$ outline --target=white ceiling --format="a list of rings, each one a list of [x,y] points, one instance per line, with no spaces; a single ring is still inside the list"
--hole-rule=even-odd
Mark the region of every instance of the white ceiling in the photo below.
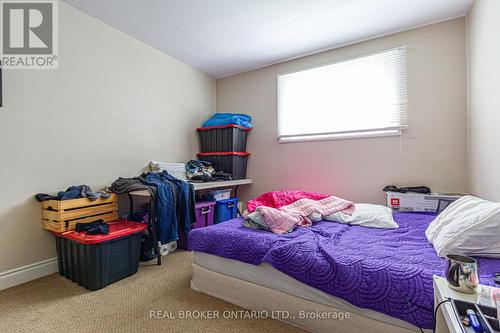
[[[254,69],[300,56],[407,29],[465,15],[474,0],[147,0],[64,0],[72,5],[178,59],[217,78]]]

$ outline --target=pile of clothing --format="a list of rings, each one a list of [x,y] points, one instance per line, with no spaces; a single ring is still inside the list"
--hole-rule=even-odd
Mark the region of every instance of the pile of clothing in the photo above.
[[[109,227],[107,223],[106,223],[101,219],[88,223],[76,223],[76,224],[75,228],[76,232],[84,232],[88,235],[105,235],[109,234]]]
[[[254,128],[250,121],[252,120],[251,116],[244,114],[222,113],[215,113],[211,118],[203,123],[201,127],[225,126],[226,125],[235,125],[247,128]]]
[[[85,185],[80,185],[76,186],[72,186],[66,189],[66,191],[61,191],[54,195],[42,193],[35,194],[35,198],[40,202],[50,200],[67,200],[79,198],[87,198],[93,201],[97,200],[99,198],[104,198],[106,199],[110,197],[109,193],[102,191],[94,192],[89,186]]]
[[[343,199],[318,193],[302,191],[277,191],[266,193],[248,202],[246,215],[243,223],[247,228],[267,230],[277,234],[284,234],[292,231],[297,227],[302,227],[311,226],[313,222],[324,220],[322,219],[334,221],[339,220],[339,214],[351,215],[354,211],[354,203]]]
[[[150,172],[131,178],[119,178],[113,182],[110,188],[111,191],[119,194],[139,190],[148,190],[154,203],[154,208],[152,220],[158,222],[158,238],[162,245],[178,240],[179,236],[179,229],[187,234],[191,228],[191,224],[196,223],[195,206],[195,195],[193,185],[178,179],[164,170],[158,173]]]
[[[429,187],[425,186],[404,187],[398,187],[393,185],[389,185],[385,187],[384,187],[383,191],[385,192],[389,192],[410,193],[429,194],[431,193],[431,189]]]
[[[220,181],[224,181],[231,180],[231,174],[220,171],[216,171],[211,163],[206,161],[196,160],[190,160],[186,165],[186,174],[188,179],[193,182],[201,182]]]

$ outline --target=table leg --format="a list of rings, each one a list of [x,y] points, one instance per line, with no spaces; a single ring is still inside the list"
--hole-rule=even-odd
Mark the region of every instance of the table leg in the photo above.
[[[242,214],[239,207],[239,203],[237,206],[237,216],[238,214],[241,218],[242,216]],[[237,197],[237,193],[238,189],[239,186],[235,186],[234,189],[234,197]]]

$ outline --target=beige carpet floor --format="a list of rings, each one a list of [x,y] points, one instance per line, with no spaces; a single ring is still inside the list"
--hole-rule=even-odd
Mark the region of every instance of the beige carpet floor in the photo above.
[[[90,292],[56,273],[0,292],[0,332],[184,332],[304,332],[296,328],[272,319],[180,319],[177,311],[196,310],[216,310],[222,313],[226,310],[242,310],[237,306],[191,290],[190,285],[192,253],[180,250],[163,257],[163,266],[151,264],[141,266],[138,273],[98,291]],[[150,319],[150,311],[167,311],[177,318],[173,319]]]

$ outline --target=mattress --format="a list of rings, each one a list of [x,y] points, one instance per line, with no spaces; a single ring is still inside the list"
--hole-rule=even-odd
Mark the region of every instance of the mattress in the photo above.
[[[311,227],[297,229],[289,234],[277,235],[266,231],[249,229],[243,226],[241,218],[205,228],[190,231],[189,238],[190,249],[255,265],[266,263],[283,273],[309,286],[348,302],[357,308],[370,309],[424,328],[433,328],[433,275],[444,275],[445,261],[438,256],[425,237],[425,230],[436,215],[419,213],[395,213],[394,218],[401,228],[397,229],[375,229],[323,221],[316,223]],[[494,285],[494,273],[500,270],[500,260],[479,258],[481,284]]]
[[[356,314],[410,330],[418,331],[418,328],[402,320],[388,316],[373,310],[356,307],[344,300],[325,293],[313,287],[307,285],[277,270],[267,263],[263,263],[257,266],[239,261],[225,258],[201,252],[194,252],[194,256],[193,263],[212,271],[246,281],[304,299],[343,310],[343,311]]]

